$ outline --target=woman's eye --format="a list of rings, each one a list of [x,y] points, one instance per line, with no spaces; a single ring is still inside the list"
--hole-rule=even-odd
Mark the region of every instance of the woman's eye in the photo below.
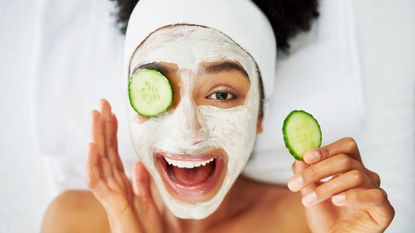
[[[226,101],[230,100],[234,98],[234,95],[228,92],[224,91],[218,91],[216,92],[215,92],[208,96],[208,98],[222,101]]]

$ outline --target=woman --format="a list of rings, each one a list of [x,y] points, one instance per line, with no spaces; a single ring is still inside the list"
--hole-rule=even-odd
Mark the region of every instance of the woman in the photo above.
[[[51,205],[45,219],[43,231],[100,232],[326,232],[382,232],[390,223],[394,214],[385,192],[380,188],[380,179],[378,175],[364,167],[355,141],[350,138],[344,138],[318,149],[304,153],[304,162],[296,161],[293,165],[294,176],[288,183],[289,188],[255,182],[240,175],[252,151],[256,135],[262,131],[263,100],[269,98],[273,81],[273,66],[275,62],[275,41],[266,21],[250,2],[241,0],[237,6],[231,1],[201,1],[179,0],[160,3],[156,0],[143,0],[135,7],[129,22],[126,38],[126,69],[130,82],[142,72],[155,71],[170,82],[173,94],[172,102],[166,110],[150,117],[136,109],[134,95],[130,93],[129,125],[134,146],[141,161],[135,163],[131,183],[127,178],[117,150],[117,121],[107,100],[101,100],[101,112],[92,111],[93,141],[89,146],[88,159],[88,182],[91,192],[68,192],[58,197]],[[245,25],[241,15],[248,16],[251,28],[242,28],[237,25]],[[320,181],[328,177],[334,177],[325,183]],[[203,13],[214,11],[214,17]],[[233,16],[238,19],[238,24],[232,21]]]

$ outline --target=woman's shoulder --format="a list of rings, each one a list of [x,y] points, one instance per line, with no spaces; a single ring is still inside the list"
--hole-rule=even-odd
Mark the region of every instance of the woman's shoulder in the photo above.
[[[90,191],[76,190],[71,191],[66,191],[58,195],[50,204],[47,209],[43,220],[41,232],[44,233],[55,232],[53,233],[66,232],[110,232],[108,223],[104,209],[102,207]]]

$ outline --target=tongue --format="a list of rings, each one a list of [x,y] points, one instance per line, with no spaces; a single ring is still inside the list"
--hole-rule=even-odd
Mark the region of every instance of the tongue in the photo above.
[[[193,168],[180,168],[173,166],[172,167],[173,174],[177,181],[185,185],[195,185],[200,183],[207,179],[209,175],[213,168],[213,163],[215,162],[211,162],[207,165]]]

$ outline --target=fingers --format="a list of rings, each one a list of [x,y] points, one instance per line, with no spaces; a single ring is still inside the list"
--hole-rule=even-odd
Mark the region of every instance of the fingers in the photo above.
[[[379,175],[365,168],[362,162],[356,158],[360,159],[360,155],[353,157],[348,155],[351,153],[359,153],[357,148],[352,141],[346,138],[342,140],[337,141],[337,149],[332,144],[323,149],[323,155],[317,163],[310,163],[298,161],[294,163],[292,168],[295,175],[288,181],[288,187],[292,192],[301,191],[303,197],[302,201],[304,205],[309,207],[327,200],[337,194],[357,189],[363,189],[379,188],[380,183],[380,179]],[[332,154],[340,151],[345,151],[349,153]],[[330,177],[330,180],[323,182],[321,181]],[[312,149],[308,154],[315,152]]]
[[[295,175],[289,180],[288,185],[289,189],[293,191],[301,191],[303,196],[302,201],[303,205],[307,207],[317,207],[310,209],[319,210],[329,207],[333,208],[326,204],[332,204],[339,207],[348,206],[353,207],[345,209],[346,212],[351,209],[359,209],[372,219],[379,229],[385,229],[390,223],[394,215],[394,211],[388,200],[385,192],[380,187],[380,176],[364,167],[357,144],[352,138],[343,138],[333,143],[320,148],[310,150],[304,153],[304,162],[295,162],[292,168]],[[328,180],[323,180],[327,178],[331,178]]]
[[[293,191],[298,191],[304,187],[328,177],[353,170],[365,170],[362,164],[345,154],[339,154],[324,160],[319,162],[319,163],[307,166],[304,162],[295,162],[298,164],[295,166],[301,166],[305,168],[297,172],[295,176],[292,177],[288,183],[289,189]]]
[[[102,169],[105,180],[107,180],[107,181],[111,179],[112,177],[113,179],[113,174],[112,167],[111,163],[108,158],[103,158],[102,161]]]
[[[113,132],[112,118],[111,107],[107,100],[106,99],[102,99],[100,100],[102,119],[103,117],[103,125],[102,123],[105,139],[105,143],[106,147],[112,147],[113,145]]]
[[[114,163],[115,163],[117,168],[122,172],[124,172],[124,168],[118,152],[118,140],[117,136],[118,126],[118,122],[115,114],[112,113],[111,116],[112,128],[112,145],[110,149],[109,148],[111,154],[110,158],[112,158]]]
[[[118,153],[118,148],[117,135],[118,123],[115,115],[111,111],[111,107],[108,101],[102,98],[100,101],[101,108],[101,112],[94,110],[92,112],[92,122],[93,142],[97,145],[100,157],[105,157],[109,159],[111,165],[115,166],[118,169],[123,172],[124,170],[121,160]]]
[[[345,192],[340,193],[332,197],[332,201],[334,205],[341,206],[355,206],[357,205],[367,207],[371,207],[375,206],[382,205],[388,201],[387,195],[385,191],[379,187],[375,189],[365,189],[353,190]]]
[[[115,151],[119,152],[118,151],[118,141],[117,136],[118,126],[118,122],[115,114],[112,113],[111,116],[112,124],[113,128],[112,133],[113,131],[113,137],[112,135],[113,140],[112,144],[115,149]]]
[[[97,147],[94,143],[90,143],[88,147],[88,160],[87,167],[88,173],[88,187],[92,190],[94,194],[98,199],[102,198],[104,193],[108,192],[109,190],[103,178],[104,177],[103,172],[101,168],[98,152],[98,148]]]
[[[120,171],[124,172],[124,170],[118,151],[118,140],[117,136],[118,126],[118,121],[115,114],[112,114],[113,130],[114,135],[113,137],[114,143],[113,141],[114,149],[115,154],[116,152],[117,165],[120,170]]]
[[[88,161],[87,165],[88,177],[88,186],[92,186],[94,184],[101,178],[101,174],[98,157],[99,156],[98,153],[96,145],[94,143],[90,143],[88,146]]]
[[[104,120],[104,122],[106,149],[108,157],[111,162],[111,164],[121,171],[123,172],[124,170],[121,160],[118,153],[118,146],[117,135],[118,123],[115,115],[111,111],[111,107],[107,100],[103,99],[100,100],[101,106],[101,110]]]
[[[109,158],[100,158],[98,154],[98,150],[96,145],[94,143],[90,143],[89,145],[88,154],[88,165],[87,163],[88,171],[88,186],[91,188],[95,188],[96,184],[101,181],[110,186],[110,188],[114,188],[115,183],[114,178],[113,170],[111,164],[108,159]]]
[[[105,137],[104,132],[105,134],[102,124],[103,124],[101,115],[98,111],[94,110],[92,112],[92,141],[97,145],[99,156],[103,156],[102,157],[106,155],[105,150]]]
[[[296,174],[302,171],[308,167],[309,167],[309,165],[301,161],[296,160],[293,164],[292,166],[292,170],[294,173],[295,174]]]
[[[339,193],[358,188],[372,188],[370,180],[367,174],[361,171],[357,170],[352,170],[342,175],[332,179],[330,181],[323,183],[315,188],[314,190],[303,197],[302,201],[305,206],[309,207],[322,202],[326,200],[336,194]]]
[[[330,157],[339,154],[346,154],[350,156],[352,158],[356,160],[361,162],[360,151],[359,153],[358,147],[356,142],[353,138],[347,137],[339,140],[323,147],[310,150],[305,153],[304,154],[304,161],[309,164],[313,164]]]
[[[108,148],[108,156],[110,160],[112,165],[121,172],[124,172],[124,168],[122,162],[118,153],[115,148]]]
[[[125,182],[123,178],[124,174],[123,173],[124,171],[121,160],[118,154],[117,147],[117,136],[116,138],[118,124],[115,116],[111,111],[111,107],[107,100],[101,98],[100,102],[101,108],[101,112],[94,110],[92,112],[92,135],[93,143],[90,143],[88,161],[88,168],[89,174],[88,183],[91,187],[99,181],[100,181],[111,189],[120,191],[125,190]],[[115,170],[119,170],[120,172],[115,173]]]
[[[320,183],[320,182],[315,183],[311,183],[307,185],[303,185],[303,180],[300,175],[299,177],[298,175],[289,180],[288,187],[292,190],[296,186],[298,185],[302,187],[301,190],[302,195],[305,195],[309,193],[317,187]],[[299,174],[300,173],[309,167],[311,166],[305,163],[306,162],[298,161],[296,160],[293,165],[292,168],[292,169],[295,174]]]
[[[371,215],[372,219],[375,219],[379,226],[386,228],[391,222],[395,214],[394,208],[393,208],[388,199],[387,194],[383,189],[379,188],[373,189],[361,189],[353,190],[337,194],[331,198],[332,203],[337,206],[344,206],[359,207],[364,208],[370,210],[368,213]]]

